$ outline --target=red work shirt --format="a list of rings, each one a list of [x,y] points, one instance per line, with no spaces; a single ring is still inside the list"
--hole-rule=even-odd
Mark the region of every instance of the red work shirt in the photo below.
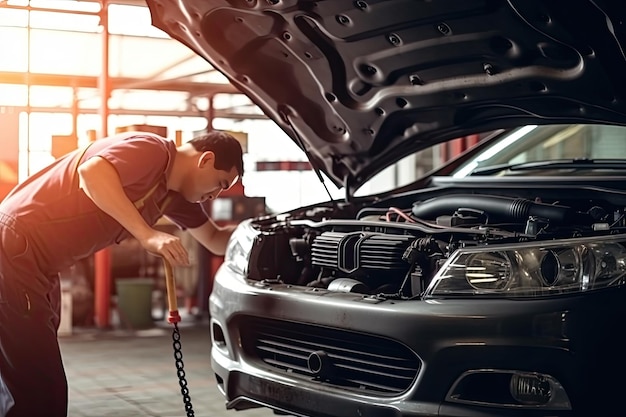
[[[86,150],[79,149],[57,160],[16,187],[10,195],[0,203],[0,212],[13,217],[22,233],[26,234],[38,259],[38,263],[43,272],[54,273],[72,265],[78,260],[114,243],[118,243],[129,236],[128,232],[115,220],[96,206],[79,187],[79,180],[76,170],[79,163],[94,157],[104,158],[117,170],[125,193],[131,201],[135,202],[141,215],[149,225],[153,225],[163,215],[182,228],[195,228],[206,222],[207,217],[200,204],[188,202],[178,193],[167,189],[166,179],[172,167],[177,148],[173,142],[151,133],[129,132],[95,141]]]

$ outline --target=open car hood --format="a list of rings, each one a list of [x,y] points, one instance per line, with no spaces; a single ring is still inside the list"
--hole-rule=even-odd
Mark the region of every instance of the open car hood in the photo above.
[[[626,3],[620,0],[456,0],[440,1],[418,0],[335,0],[317,1],[271,0],[147,0],[155,25],[205,58],[279,125],[307,153],[313,166],[326,174],[337,186],[345,186],[349,194],[373,175],[405,155],[442,141],[470,134],[519,125],[595,121],[626,124]]]

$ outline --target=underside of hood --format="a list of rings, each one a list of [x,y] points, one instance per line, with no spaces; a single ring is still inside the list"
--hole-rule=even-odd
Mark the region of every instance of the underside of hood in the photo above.
[[[313,166],[325,173],[338,186],[345,185],[349,193],[380,170],[405,155],[435,143],[478,132],[527,124],[602,122],[626,124],[626,3],[621,0],[384,0],[337,0],[315,1],[277,0],[147,0],[155,25],[202,56],[251,99],[307,153]]]

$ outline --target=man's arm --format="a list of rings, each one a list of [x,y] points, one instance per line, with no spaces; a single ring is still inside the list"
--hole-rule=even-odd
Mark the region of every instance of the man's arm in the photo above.
[[[119,222],[129,233],[133,235],[148,252],[162,256],[173,265],[187,265],[189,261],[187,252],[179,238],[175,236],[154,229],[147,224],[133,204],[124,192],[119,175],[113,165],[103,158],[99,157],[94,157],[81,164],[78,168],[78,172],[80,180],[80,187],[93,202],[96,206]]]
[[[220,256],[225,254],[227,244],[230,237],[237,225],[230,225],[221,227],[216,224],[212,219],[208,219],[207,222],[196,228],[189,228],[188,231],[195,239],[207,249],[216,255]]]

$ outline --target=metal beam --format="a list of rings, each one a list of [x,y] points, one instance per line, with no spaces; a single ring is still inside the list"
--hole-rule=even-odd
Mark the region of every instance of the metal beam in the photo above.
[[[146,80],[141,78],[123,77],[110,77],[111,90],[120,89],[128,89],[178,91],[188,92],[194,95],[201,95],[223,93],[241,93],[231,84],[225,84],[194,82],[185,80],[163,80],[146,82]],[[30,85],[45,86],[75,87],[82,88],[98,88],[98,76],[71,75],[51,74],[16,72],[12,72],[0,71],[0,83],[13,84],[26,84],[30,80]]]
[[[14,5],[8,4],[8,0],[0,0],[0,7],[6,8],[31,10],[38,11],[46,11],[67,13],[84,14],[97,14],[100,12],[91,12],[68,9],[56,8],[48,8],[26,5]],[[147,7],[145,0],[108,0],[108,5],[114,4],[134,6]],[[83,2],[90,3],[97,3],[101,6],[102,0],[82,0]]]
[[[142,88],[143,89],[150,89],[155,90],[154,86],[158,86],[166,82],[168,85],[172,85],[176,84],[180,82],[186,82],[183,80],[187,80],[195,76],[208,74],[215,71],[214,69],[210,69],[192,73],[190,73],[179,76],[169,78],[165,79],[150,79],[142,80],[137,83],[134,83],[118,87],[118,89],[123,89],[125,90]],[[209,83],[193,82],[200,85],[205,85]],[[220,86],[225,84],[210,84],[213,85]],[[162,88],[158,88],[158,89],[162,90]]]
[[[205,112],[194,110],[156,110],[134,109],[109,109],[109,115],[130,115],[153,116],[190,117],[207,117]],[[267,119],[267,115],[256,113],[239,113],[230,111],[223,109],[218,110],[213,110],[213,118],[222,118],[238,120],[262,120]],[[67,106],[45,107],[30,107],[30,111],[34,113],[72,113],[72,106]],[[78,114],[100,114],[100,109],[78,109]],[[27,108],[23,106],[11,106],[11,108],[18,112],[26,112]]]
[[[27,5],[24,6],[7,4],[6,2],[0,2],[0,8],[13,9],[17,9],[31,11],[36,11],[56,13],[73,14],[88,15],[92,15],[98,16],[100,12],[98,11],[91,12],[91,11],[74,10],[70,9],[52,8],[39,7]]]
[[[163,74],[163,73],[176,67],[188,61],[197,57],[198,57],[198,55],[194,53],[190,53],[179,60],[171,63],[169,65],[165,67],[160,69],[155,73],[146,77],[147,80],[154,80],[159,79],[158,77]]]

